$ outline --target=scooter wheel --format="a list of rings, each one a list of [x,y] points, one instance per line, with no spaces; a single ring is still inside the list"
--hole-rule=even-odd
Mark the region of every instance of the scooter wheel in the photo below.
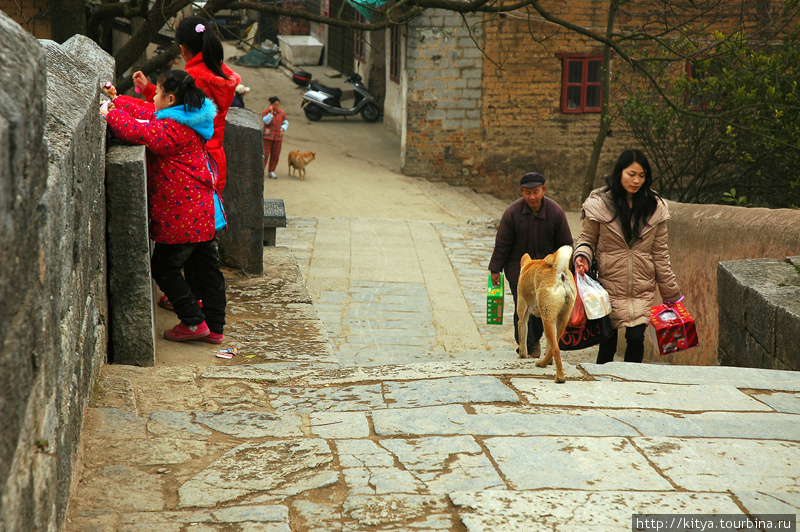
[[[311,121],[318,121],[322,118],[323,114],[323,110],[316,105],[312,104],[308,104],[308,105],[304,107],[304,112],[307,118]]]
[[[374,103],[369,102],[365,106],[361,111],[361,115],[362,119],[366,122],[373,122],[377,121],[380,117],[380,110]]]

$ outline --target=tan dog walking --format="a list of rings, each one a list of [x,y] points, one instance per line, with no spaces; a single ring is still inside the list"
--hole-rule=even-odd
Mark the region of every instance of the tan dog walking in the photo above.
[[[545,367],[555,360],[556,372],[555,382],[564,383],[565,379],[558,341],[567,326],[577,294],[574,278],[569,269],[573,248],[565,245],[542,260],[534,260],[526,253],[521,260],[521,271],[517,287],[518,291],[517,311],[519,318],[519,348],[520,358],[524,359],[529,357],[527,350],[528,318],[532,314],[541,317],[547,342],[546,354],[535,363],[539,367]],[[535,357],[539,357],[540,353],[530,353]]]
[[[302,152],[296,150],[289,152],[288,159],[289,176],[293,176],[295,168],[301,180],[304,180],[306,171],[305,168],[309,163],[315,159],[315,152],[310,151]]]

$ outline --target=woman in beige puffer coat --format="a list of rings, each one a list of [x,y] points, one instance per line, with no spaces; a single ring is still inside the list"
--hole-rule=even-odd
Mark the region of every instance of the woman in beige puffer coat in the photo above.
[[[576,273],[582,274],[587,271],[593,258],[597,260],[600,282],[609,294],[612,308],[610,318],[614,329],[625,327],[627,345],[624,361],[629,362],[642,362],[644,350],[644,333],[650,317],[649,311],[655,300],[656,286],[665,302],[673,302],[682,298],[671,266],[667,242],[667,222],[669,215],[666,202],[651,189],[652,175],[649,163],[643,152],[633,149],[621,153],[612,174],[607,178],[607,186],[592,192],[582,206],[582,229],[575,248],[574,259]],[[617,330],[611,336],[600,343],[597,364],[613,361],[617,345]]]

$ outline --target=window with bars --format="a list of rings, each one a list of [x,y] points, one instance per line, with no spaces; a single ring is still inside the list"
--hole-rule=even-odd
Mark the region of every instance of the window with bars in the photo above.
[[[390,29],[390,46],[389,69],[389,76],[390,80],[396,83],[400,83],[401,55],[401,30],[399,26],[392,26]]]
[[[714,89],[713,79],[719,76],[722,67],[718,62],[710,59],[705,59],[698,58],[686,61],[686,77],[688,82],[685,97],[686,104],[693,110],[704,110],[724,98],[723,94]]]
[[[562,63],[561,113],[589,113],[600,112],[601,102],[602,55],[568,55],[561,55]]]
[[[354,55],[356,60],[362,63],[366,63],[366,52],[367,48],[366,33],[364,29],[355,30],[354,43],[355,46],[354,51]],[[360,13],[356,15],[356,22],[364,23],[367,20]]]

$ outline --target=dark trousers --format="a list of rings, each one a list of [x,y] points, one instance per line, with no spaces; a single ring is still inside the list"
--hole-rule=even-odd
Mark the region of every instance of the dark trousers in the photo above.
[[[531,314],[528,324],[527,347],[529,353],[535,352],[535,347],[540,340],[543,334],[543,324],[541,318]],[[516,311],[517,307],[517,284],[509,282],[510,289],[513,297],[514,305],[513,323],[514,327],[514,338],[519,346],[519,334],[518,325],[519,317]]]
[[[220,262],[217,246],[214,240],[204,242],[183,244],[168,244],[156,243],[151,261],[151,269],[153,278],[172,304],[177,315],[184,324],[192,326],[197,325],[205,321],[211,331],[220,334],[224,332],[226,299],[225,290],[225,280],[220,268]],[[181,269],[188,264],[194,280],[196,295],[181,273]],[[203,309],[198,305],[197,299],[203,299]]]
[[[640,325],[626,328],[625,336],[627,344],[624,359],[625,362],[641,363],[643,359],[644,349],[644,337],[647,324]],[[599,344],[599,349],[596,364],[602,364],[613,361],[617,349],[618,331],[617,329],[610,336]]]

